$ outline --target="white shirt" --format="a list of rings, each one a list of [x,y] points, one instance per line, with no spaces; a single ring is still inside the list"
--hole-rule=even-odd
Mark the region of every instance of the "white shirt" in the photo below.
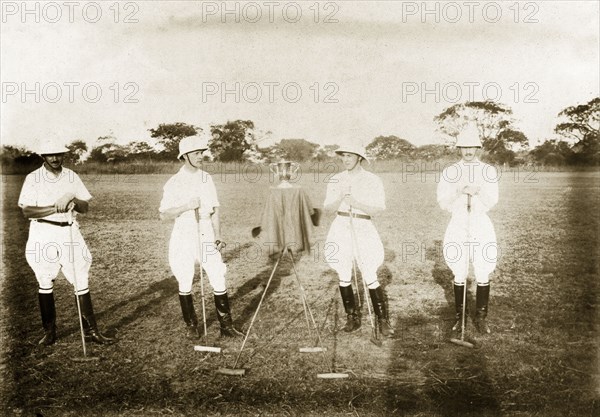
[[[339,199],[342,194],[349,190],[350,194],[360,203],[383,210],[386,208],[385,203],[385,194],[383,184],[380,178],[376,175],[359,167],[357,172],[350,174],[347,170],[335,175],[330,179],[328,184],[324,206],[327,206]],[[338,211],[348,212],[351,207],[343,201],[339,206]],[[366,214],[363,211],[353,208],[354,213]]]
[[[63,167],[58,176],[55,175],[43,166],[30,173],[26,177],[19,196],[18,205],[22,208],[26,206],[39,207],[53,206],[57,200],[67,193],[72,193],[77,199],[87,201],[91,200],[92,196],[87,189],[78,175],[73,171],[67,168]],[[68,217],[67,213],[56,213],[42,218],[53,221],[64,222],[68,221]]]
[[[203,219],[209,219],[215,208],[220,206],[217,195],[216,189],[211,175],[199,169],[194,172],[183,166],[180,170],[167,181],[163,188],[163,196],[160,204],[159,211],[163,212],[169,209],[182,206],[189,202],[193,198],[200,198],[201,203],[200,208],[200,217]],[[177,219],[195,220],[195,215],[191,209],[181,214]]]

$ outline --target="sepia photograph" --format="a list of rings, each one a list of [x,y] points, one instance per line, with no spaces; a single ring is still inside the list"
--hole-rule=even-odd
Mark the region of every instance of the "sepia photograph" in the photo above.
[[[600,8],[599,0],[385,0],[207,1],[184,0],[0,0],[0,200],[1,204],[0,333],[0,417],[280,416],[285,417],[590,417],[600,415]]]

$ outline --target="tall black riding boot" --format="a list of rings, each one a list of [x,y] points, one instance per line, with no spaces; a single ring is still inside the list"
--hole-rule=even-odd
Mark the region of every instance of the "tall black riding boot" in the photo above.
[[[375,315],[377,318],[380,331],[383,336],[388,337],[393,336],[394,332],[389,322],[388,312],[382,288],[378,287],[375,289],[369,289],[369,293],[371,298]]]
[[[179,299],[181,307],[182,313],[183,318],[186,325],[187,331],[187,336],[191,339],[196,339],[202,336],[203,331],[199,328],[194,306],[192,294],[184,294],[186,295],[179,294]]]
[[[98,344],[111,344],[115,342],[115,340],[102,335],[98,329],[93,309],[90,292],[78,296],[81,310],[84,333],[85,337]]]
[[[460,285],[454,284],[455,307],[456,315],[456,322],[452,328],[453,331],[460,331],[462,327],[462,320],[464,292],[464,284]],[[466,326],[466,316],[465,318],[465,328]],[[468,308],[464,311],[467,312]]]
[[[38,344],[48,346],[54,344],[56,340],[56,324],[55,326],[56,316],[55,305],[53,293],[38,293],[39,303],[43,327],[45,333],[42,339],[39,340]]]
[[[359,329],[361,326],[361,319],[356,307],[353,289],[351,285],[345,287],[341,286],[339,287],[345,311],[347,315],[347,321],[343,329],[346,332],[352,332]]]
[[[475,324],[478,331],[482,334],[487,334],[491,333],[491,331],[487,324],[486,317],[487,319],[490,287],[488,283],[488,285],[477,285],[476,296],[476,309]]]
[[[245,335],[242,333],[233,326],[233,323],[227,293],[219,295],[214,294],[214,298],[216,309],[217,317],[219,321],[220,325],[220,333],[222,337],[240,337]]]

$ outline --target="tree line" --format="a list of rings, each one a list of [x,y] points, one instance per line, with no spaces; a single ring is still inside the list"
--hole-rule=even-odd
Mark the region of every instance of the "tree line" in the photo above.
[[[527,136],[515,127],[515,120],[511,109],[507,106],[491,101],[467,102],[450,106],[434,118],[439,132],[447,139],[444,144],[413,145],[410,141],[393,135],[375,137],[366,147],[367,154],[375,160],[430,161],[447,159],[454,153],[452,145],[466,124],[473,123],[477,125],[483,145],[483,159],[491,163],[512,165],[527,164],[552,165],[600,165],[600,96],[584,104],[567,107],[558,114],[560,120],[554,130],[561,138],[547,140],[530,150]],[[118,144],[116,138],[109,136],[100,136],[90,150],[85,140],[77,139],[67,145],[70,151],[67,163],[75,164],[91,162],[110,163],[174,161],[177,155],[179,141],[185,137],[204,133],[209,139],[210,159],[221,162],[271,162],[281,160],[291,160],[299,162],[310,160],[324,161],[333,158],[338,145],[320,145],[304,139],[283,139],[271,146],[259,146],[263,137],[250,120],[234,120],[221,124],[214,124],[204,128],[183,122],[165,123],[149,130],[151,137],[155,139],[159,146],[151,146],[147,141],[133,141],[125,145]],[[3,145],[0,156],[3,166],[39,164],[39,158],[28,148]]]

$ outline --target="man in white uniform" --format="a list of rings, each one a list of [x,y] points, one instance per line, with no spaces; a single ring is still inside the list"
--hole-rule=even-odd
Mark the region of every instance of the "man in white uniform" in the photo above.
[[[490,286],[490,275],[495,269],[498,253],[495,231],[487,212],[498,203],[498,173],[494,167],[480,161],[477,156],[481,145],[478,130],[472,125],[462,131],[457,140],[456,147],[460,149],[462,160],[444,169],[437,190],[437,200],[441,208],[453,214],[444,237],[444,259],[454,275],[454,286],[456,317],[457,321],[452,330],[457,330],[461,328],[464,289],[465,281],[472,263],[477,284],[475,325],[480,333],[491,333],[486,321],[487,316]]]
[[[361,327],[361,318],[356,306],[352,284],[353,259],[355,258],[363,278],[367,285],[379,326],[383,335],[388,337],[394,333],[389,321],[387,307],[383,292],[377,278],[377,271],[384,261],[383,245],[376,229],[371,220],[373,216],[385,209],[385,194],[382,182],[378,176],[362,168],[361,161],[367,161],[365,149],[359,146],[348,146],[337,149],[336,153],[341,156],[343,164],[346,170],[333,176],[328,184],[324,206],[325,210],[337,210],[337,215],[329,230],[324,248],[327,263],[338,273],[340,291],[347,317],[344,331],[353,332]],[[351,231],[351,223],[354,228],[354,237]]]
[[[168,180],[163,189],[163,195],[159,210],[162,220],[175,220],[169,244],[169,263],[172,271],[179,284],[179,297],[183,318],[187,326],[190,337],[195,338],[202,335],[202,331],[199,327],[193,303],[192,288],[196,262],[199,262],[206,273],[213,290],[217,315],[220,325],[221,337],[237,337],[243,334],[233,327],[225,280],[226,266],[222,260],[220,251],[225,245],[220,236],[219,203],[215,187],[211,176],[201,169],[202,163],[202,153],[208,149],[208,141],[200,136],[190,136],[182,139],[179,145],[179,153],[178,158],[185,163],[180,170]]]
[[[55,143],[46,143],[37,151],[44,161],[41,167],[27,175],[21,191],[18,203],[25,217],[30,220],[29,237],[26,246],[26,260],[34,272],[39,285],[38,298],[45,335],[38,343],[44,345],[52,345],[56,340],[56,314],[53,293],[54,281],[61,270],[66,278],[77,290],[76,295],[79,299],[85,336],[89,340],[101,344],[109,344],[115,341],[99,333],[93,310],[88,280],[92,257],[80,232],[75,213],[86,213],[89,207],[88,202],[92,197],[78,175],[71,170],[62,166],[65,153],[70,152],[66,147]],[[73,223],[69,224],[71,210]]]

